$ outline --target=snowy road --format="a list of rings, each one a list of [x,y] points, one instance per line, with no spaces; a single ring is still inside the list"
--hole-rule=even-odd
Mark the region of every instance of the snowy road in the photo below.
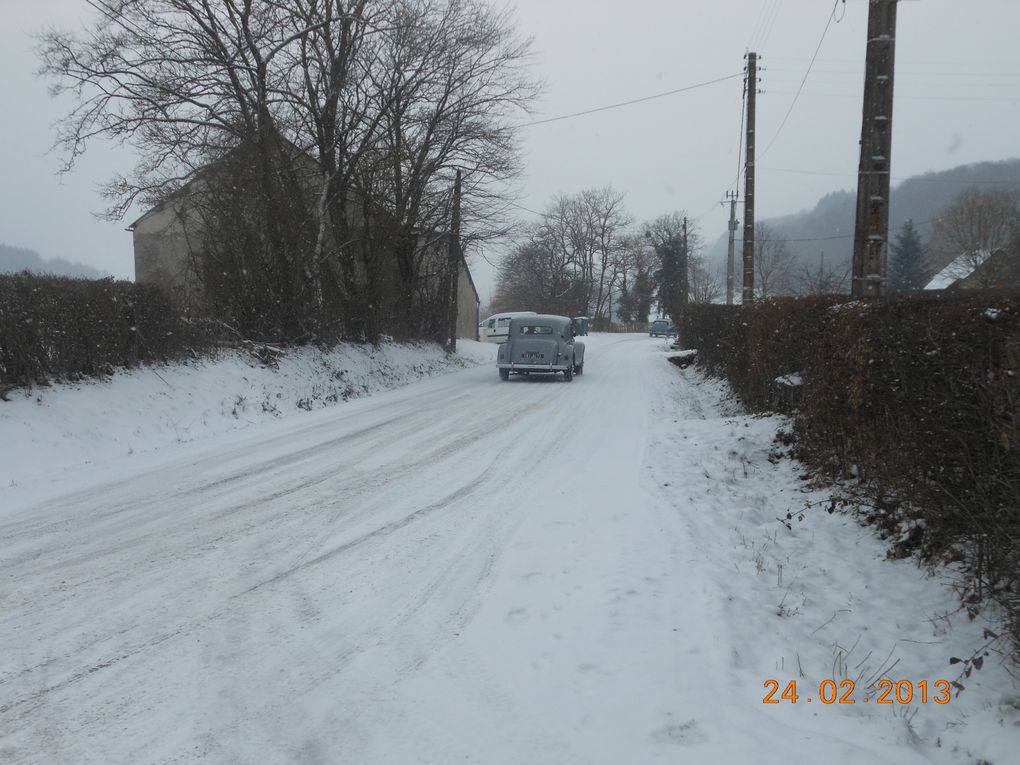
[[[800,500],[795,464],[767,460],[772,421],[725,415],[716,386],[666,363],[663,342],[625,335],[590,337],[585,374],[568,385],[560,378],[499,381],[493,365],[461,371],[348,404],[137,457],[127,466],[106,463],[4,489],[0,514],[0,761],[16,763],[549,763],[899,763],[956,761],[935,742],[949,718],[931,703],[908,722],[904,710],[762,703],[764,679],[797,677],[800,660],[805,686],[829,675],[834,641],[849,644],[869,628],[879,651],[925,627],[921,610],[945,603],[944,594],[908,563],[895,564],[904,581],[865,610],[863,592],[889,576],[892,566],[852,522],[822,514],[808,539],[777,540],[775,515]],[[942,656],[900,649],[902,671],[921,673]],[[918,603],[918,614],[884,625],[904,597]],[[846,526],[856,535],[851,542],[817,541]],[[835,636],[815,628],[831,614],[844,631]],[[1009,730],[991,753],[1020,742]],[[825,581],[798,573],[822,568]],[[886,572],[861,573],[862,561]],[[850,562],[829,572],[836,555]]]

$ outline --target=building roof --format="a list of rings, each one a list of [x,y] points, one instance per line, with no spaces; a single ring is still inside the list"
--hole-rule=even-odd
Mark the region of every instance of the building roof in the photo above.
[[[982,251],[960,254],[934,276],[925,286],[924,290],[936,290],[947,289],[957,282],[968,277],[983,264],[992,255],[991,251]]]

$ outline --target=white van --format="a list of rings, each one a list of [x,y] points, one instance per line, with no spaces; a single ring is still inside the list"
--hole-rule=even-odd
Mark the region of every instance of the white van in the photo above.
[[[510,320],[515,317],[532,315],[536,315],[534,311],[525,311],[521,312],[512,312],[497,314],[491,316],[478,325],[479,341],[486,342],[502,343],[508,339]]]

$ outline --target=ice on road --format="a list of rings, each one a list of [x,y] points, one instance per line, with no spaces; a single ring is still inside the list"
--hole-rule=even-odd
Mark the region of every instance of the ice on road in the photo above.
[[[816,689],[827,678],[934,680],[948,674],[946,635],[976,635],[977,625],[950,623],[951,595],[909,561],[885,562],[883,545],[848,517],[812,510],[790,531],[776,519],[819,497],[806,489],[795,462],[770,454],[779,420],[738,415],[724,403],[721,386],[667,363],[665,343],[639,335],[592,335],[582,377],[498,379],[494,364],[468,369],[346,404],[118,462],[93,465],[2,489],[0,516],[0,761],[15,763],[461,763],[511,764],[968,762],[1017,750],[1020,738],[1000,681],[974,685],[952,704],[877,705],[821,704]],[[763,704],[768,679],[800,682],[799,703]]]

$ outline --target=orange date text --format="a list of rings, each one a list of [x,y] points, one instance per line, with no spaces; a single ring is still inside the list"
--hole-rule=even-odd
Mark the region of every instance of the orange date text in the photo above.
[[[854,680],[845,679],[841,681],[825,680],[810,689],[816,693],[805,696],[808,691],[802,688],[799,692],[796,680],[790,680],[784,684],[774,679],[766,679],[763,684],[765,691],[762,702],[766,704],[779,704],[785,701],[795,704],[818,701],[825,705],[866,703],[887,704],[934,703],[944,705],[951,700],[951,683],[943,679],[931,681],[925,680],[914,682],[903,680],[895,681],[884,678],[876,682],[870,694],[857,694]]]

